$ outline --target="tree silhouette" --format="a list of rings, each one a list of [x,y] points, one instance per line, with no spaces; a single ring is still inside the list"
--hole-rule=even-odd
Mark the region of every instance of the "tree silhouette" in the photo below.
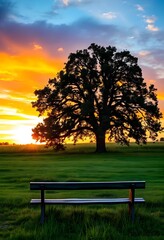
[[[47,146],[52,146],[57,150],[64,148],[64,141],[71,137],[76,142],[79,138],[82,139],[89,137],[91,140],[96,139],[96,152],[106,152],[105,135],[109,140],[113,140],[122,144],[129,144],[130,139],[134,139],[137,144],[146,143],[148,137],[155,140],[159,131],[161,131],[161,126],[160,119],[162,116],[158,107],[158,102],[156,92],[153,84],[147,87],[142,76],[142,71],[137,62],[137,58],[131,55],[129,51],[124,51],[118,52],[115,47],[108,46],[106,48],[92,43],[87,49],[79,50],[75,53],[70,54],[63,70],[59,72],[55,78],[49,80],[47,86],[40,90],[34,91],[38,99],[31,104],[39,111],[39,116],[46,116],[41,124],[40,122],[33,130],[33,138],[41,142],[46,142]]]

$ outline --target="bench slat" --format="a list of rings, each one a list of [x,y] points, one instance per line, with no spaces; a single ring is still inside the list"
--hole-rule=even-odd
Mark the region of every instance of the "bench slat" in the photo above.
[[[74,198],[70,199],[45,199],[44,202],[46,204],[66,204],[70,205],[87,204],[125,204],[130,203],[130,199],[128,198],[120,198],[110,199],[106,198],[102,199],[87,199]],[[30,203],[33,204],[41,204],[41,199],[32,199]],[[142,198],[135,198],[134,201],[136,203],[142,203],[146,201]]]
[[[118,182],[30,182],[30,189],[33,190],[42,190],[40,189],[49,190],[85,190],[104,189],[129,189],[133,185],[135,189],[139,188],[137,189],[145,188],[145,181],[126,181],[120,182],[116,181]]]

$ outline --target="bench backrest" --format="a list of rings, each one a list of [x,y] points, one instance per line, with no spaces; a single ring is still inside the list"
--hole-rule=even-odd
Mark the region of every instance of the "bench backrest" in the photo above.
[[[128,189],[132,188],[139,189],[145,188],[145,181],[127,181],[119,182],[121,181],[118,181],[114,182],[30,182],[30,189],[33,190],[85,190],[104,189]]]

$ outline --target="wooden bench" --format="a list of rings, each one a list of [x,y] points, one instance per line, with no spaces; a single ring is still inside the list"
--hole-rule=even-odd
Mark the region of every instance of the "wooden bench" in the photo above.
[[[142,198],[135,198],[135,189],[144,189],[145,187],[145,181],[126,181],[120,182],[115,181],[117,182],[30,182],[30,189],[33,190],[40,190],[41,192],[41,197],[38,199],[32,199],[30,203],[36,205],[40,204],[41,206],[41,223],[43,223],[45,218],[45,205],[55,204],[56,205],[64,204],[67,205],[71,205],[92,204],[128,204],[129,208],[129,213],[132,221],[134,221],[134,204],[137,203],[142,203],[146,201]],[[48,190],[101,190],[103,189],[107,189],[105,190],[114,189],[129,189],[129,196],[126,198],[79,198],[59,199],[46,199],[45,196],[45,191]]]

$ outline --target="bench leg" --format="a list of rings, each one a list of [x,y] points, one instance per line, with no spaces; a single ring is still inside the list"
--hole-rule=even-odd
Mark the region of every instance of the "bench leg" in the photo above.
[[[133,185],[132,185],[131,189],[129,191],[129,197],[130,201],[129,206],[129,214],[132,222],[133,224],[135,216],[134,205],[135,191],[135,189]]]
[[[134,204],[129,203],[129,213],[132,223],[134,222],[135,214],[134,208]]]
[[[41,224],[45,223],[44,222],[45,214],[45,209],[44,196],[44,190],[41,190]]]
[[[42,225],[44,223],[45,215],[45,204],[41,204],[41,221],[40,219]]]

